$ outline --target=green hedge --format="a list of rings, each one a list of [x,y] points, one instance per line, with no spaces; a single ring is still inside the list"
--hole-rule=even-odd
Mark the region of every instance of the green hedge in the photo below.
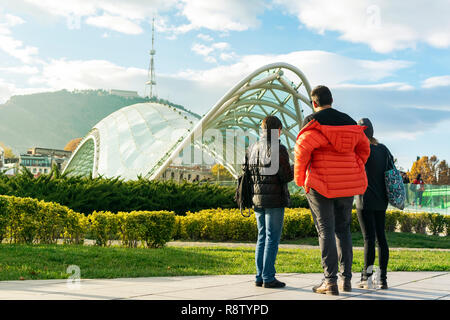
[[[194,213],[189,212],[184,216],[176,216],[176,230],[173,239],[184,240],[238,241],[256,241],[257,237],[256,219],[253,213],[249,218],[243,217],[238,209],[209,209]],[[387,211],[386,216],[386,230],[393,232],[400,228],[400,231],[407,232],[426,233],[427,229],[434,234],[445,232],[448,237],[450,226],[450,217],[437,214],[423,213],[407,213],[399,211]],[[308,209],[300,208],[286,208],[281,239],[285,240],[317,236],[317,234],[311,214]],[[352,210],[351,232],[360,232],[361,230],[357,215],[356,210]]]
[[[5,239],[15,243],[56,243],[58,239],[62,239],[64,243],[83,243],[85,238],[93,239],[98,246],[109,246],[113,240],[120,240],[123,246],[136,247],[139,243],[148,247],[160,247],[172,239],[193,240],[232,241],[256,241],[257,235],[257,228],[254,213],[249,218],[243,217],[238,209],[209,209],[196,212],[187,212],[185,216],[175,216],[174,211],[137,211],[113,213],[108,211],[95,211],[87,216],[59,204],[51,202],[45,202],[30,198],[20,198],[12,196],[0,196],[0,241]],[[402,232],[426,233],[428,231],[434,234],[445,233],[448,237],[450,226],[450,217],[432,213],[407,213],[399,211],[388,211],[386,215],[386,229],[393,232],[399,228]],[[317,236],[313,220],[309,209],[301,208],[286,208],[282,236],[283,240]],[[352,213],[351,232],[361,231],[355,209]]]
[[[22,197],[29,197],[50,202],[55,202],[68,207],[75,211],[90,214],[96,211],[109,211],[115,213],[128,211],[172,211],[182,215],[187,211],[198,211],[203,209],[219,207],[226,208],[232,208],[236,207],[234,199],[235,188],[206,183],[178,183],[171,181],[152,181],[142,178],[131,181],[124,181],[117,178],[87,178],[62,176],[56,171],[36,177],[25,171],[15,176],[9,177],[0,173],[0,194]]]
[[[103,246],[110,245],[113,240],[122,240],[123,245],[136,247],[139,242],[150,247],[161,247],[172,238],[175,226],[175,212],[161,211],[152,212],[145,211],[121,212],[117,214],[102,211],[93,213],[87,216],[56,203],[40,201],[32,198],[20,198],[12,196],[0,196],[0,241],[7,240],[11,243],[56,243],[60,238],[65,243],[83,243],[87,235],[95,241],[97,245]]]
[[[234,200],[235,186],[222,186],[206,183],[178,183],[171,181],[151,181],[142,178],[132,181],[124,181],[117,178],[113,179],[100,177],[96,178],[68,177],[60,174],[56,169],[49,174],[44,174],[35,179],[30,172],[25,171],[13,177],[8,177],[0,172],[0,194],[22,197],[28,197],[51,202],[55,202],[68,207],[75,211],[90,214],[96,211],[107,211],[115,213],[128,211],[173,211],[177,214],[183,215],[188,211],[198,211],[211,208],[237,208]],[[291,207],[301,207],[308,208],[308,204],[304,194],[297,192],[291,195]]]
[[[58,239],[63,239],[63,243],[81,243],[83,242],[87,224],[87,220],[85,216],[57,203],[45,202],[30,198],[21,198],[10,196],[0,196],[0,240],[7,239],[11,242],[18,243],[56,243]]]

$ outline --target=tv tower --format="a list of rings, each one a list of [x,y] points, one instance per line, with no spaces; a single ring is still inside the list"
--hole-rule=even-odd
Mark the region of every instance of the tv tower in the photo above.
[[[149,86],[149,98],[151,98],[154,96],[153,93],[153,87],[154,85],[156,90],[155,70],[154,69],[154,57],[155,53],[154,46],[154,21],[155,19],[153,17],[152,24],[152,48],[150,52],[150,63],[148,71],[148,79],[145,85]]]

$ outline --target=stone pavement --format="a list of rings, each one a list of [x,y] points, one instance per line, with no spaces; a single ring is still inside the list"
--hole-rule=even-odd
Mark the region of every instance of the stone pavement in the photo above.
[[[389,290],[361,289],[355,288],[360,274],[354,273],[352,283],[354,287],[352,292],[340,292],[339,296],[318,295],[312,292],[312,287],[322,280],[322,274],[305,274],[293,273],[276,275],[279,280],[286,282],[287,286],[281,289],[271,289],[254,286],[253,275],[188,276],[108,279],[82,279],[78,286],[68,284],[66,280],[37,280],[15,281],[0,281],[0,300],[68,300],[89,299],[102,300],[107,299],[172,300],[339,300],[383,300],[388,299],[399,300],[424,300],[437,299],[450,300],[450,272],[389,272],[388,277]]]

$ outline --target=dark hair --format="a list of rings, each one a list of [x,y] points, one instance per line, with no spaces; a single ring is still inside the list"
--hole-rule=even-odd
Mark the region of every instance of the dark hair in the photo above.
[[[323,106],[330,105],[332,104],[333,100],[331,92],[328,87],[322,85],[318,85],[320,86],[317,86],[312,90],[311,95],[312,100],[316,102],[319,106]]]
[[[373,137],[369,137],[371,138],[368,138],[371,144],[376,145],[380,144],[379,143],[377,139]]]
[[[418,174],[416,178],[417,180],[421,179],[421,174]]]
[[[265,129],[269,130],[274,129],[282,129],[282,124],[280,120],[275,116],[268,116],[264,118],[262,122],[262,128]]]

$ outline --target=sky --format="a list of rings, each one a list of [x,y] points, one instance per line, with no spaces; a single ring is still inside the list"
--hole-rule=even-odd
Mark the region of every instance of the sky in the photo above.
[[[334,100],[333,107],[350,115],[356,120],[366,116],[372,121],[376,138],[390,149],[402,169],[409,169],[418,156],[435,155],[450,162],[450,49],[450,0],[423,1],[355,0],[226,0],[131,0],[125,1],[103,0],[0,0],[0,104],[14,95],[65,89],[120,89],[137,91],[144,96],[150,58],[152,21],[155,17],[155,66],[158,97],[180,104],[200,114],[206,113],[233,85],[259,67],[272,62],[287,62],[301,69],[313,87],[320,84],[330,87]]]

